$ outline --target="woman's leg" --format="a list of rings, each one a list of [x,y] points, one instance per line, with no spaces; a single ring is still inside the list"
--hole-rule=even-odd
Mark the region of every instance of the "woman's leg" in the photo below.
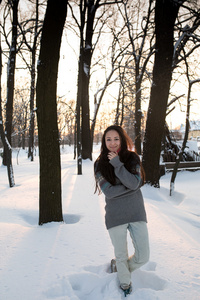
[[[127,232],[128,224],[124,224],[124,225],[117,226],[112,228],[108,230],[114,249],[116,259],[116,263],[118,276],[120,283],[121,286],[127,286],[130,284],[131,280],[131,274],[129,270],[128,261],[127,239]]]
[[[148,231],[146,222],[135,222],[133,223],[129,223],[128,228],[135,250],[135,252],[133,256],[129,257],[128,261],[129,269],[131,272],[139,268],[143,265],[148,262],[149,258],[149,244]]]

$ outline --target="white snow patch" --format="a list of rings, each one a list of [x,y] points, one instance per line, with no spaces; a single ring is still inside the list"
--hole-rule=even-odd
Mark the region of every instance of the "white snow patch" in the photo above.
[[[114,256],[113,249],[104,222],[104,196],[94,195],[93,161],[83,161],[83,176],[77,175],[77,163],[73,159],[73,147],[65,147],[62,151],[62,192],[64,223],[51,223],[38,227],[39,160],[37,155],[34,162],[30,162],[24,150],[19,152],[19,165],[16,164],[15,153],[13,163],[16,186],[12,188],[8,187],[7,171],[5,167],[0,167],[0,255],[1,259],[0,272],[0,300],[19,300],[23,299],[34,300],[54,299],[59,300],[119,300],[124,298],[120,290],[116,273],[110,274],[110,261]],[[200,216],[199,193],[200,171],[192,172],[185,171],[178,173],[173,197],[169,196],[170,173],[161,178],[161,188],[157,189],[147,186],[142,187],[148,218],[148,223],[151,253],[150,260],[146,265],[132,274],[133,292],[126,298],[132,300],[199,300],[200,290]],[[129,254],[133,253],[132,244],[128,238]],[[94,156],[98,155],[97,151]]]

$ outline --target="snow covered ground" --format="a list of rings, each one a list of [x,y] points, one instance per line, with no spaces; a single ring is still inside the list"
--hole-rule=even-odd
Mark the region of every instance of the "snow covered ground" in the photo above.
[[[19,165],[13,152],[13,161],[16,187],[12,188],[8,187],[7,171],[5,167],[0,166],[0,300],[51,300],[118,300],[124,298],[118,286],[117,273],[111,274],[109,268],[110,260],[114,257],[113,250],[104,222],[104,197],[94,193],[93,163],[88,160],[83,162],[83,176],[76,175],[76,163],[73,159],[73,149],[66,147],[62,154],[62,183],[64,223],[51,223],[38,227],[38,176],[39,172],[38,157],[36,156],[34,162],[30,162],[22,150],[19,154]],[[200,196],[199,192],[200,178],[200,171],[193,172],[183,171],[178,174],[175,185],[175,193],[173,197],[169,197],[169,189],[170,173],[161,178],[161,188],[157,189],[147,186],[142,187],[148,218],[151,253],[150,261],[143,267],[132,274],[133,292],[126,299],[145,300],[200,300]],[[128,240],[130,254],[134,251],[130,241]]]

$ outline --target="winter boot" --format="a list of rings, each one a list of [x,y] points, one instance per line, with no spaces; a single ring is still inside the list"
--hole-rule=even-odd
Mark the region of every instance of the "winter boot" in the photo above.
[[[123,290],[124,294],[125,297],[131,293],[132,291],[132,287],[131,282],[129,285],[123,284],[119,287]]]

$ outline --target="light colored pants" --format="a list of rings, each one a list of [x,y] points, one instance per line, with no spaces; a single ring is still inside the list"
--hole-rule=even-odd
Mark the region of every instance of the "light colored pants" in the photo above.
[[[125,224],[111,228],[108,230],[114,249],[116,259],[116,263],[118,275],[119,280],[121,285],[126,284],[124,285],[130,284],[131,280],[131,272],[132,272],[143,265],[148,262],[149,258],[149,242],[147,226],[146,222],[135,222],[131,223]],[[127,235],[127,230],[129,230],[135,251],[134,255],[128,258]]]

